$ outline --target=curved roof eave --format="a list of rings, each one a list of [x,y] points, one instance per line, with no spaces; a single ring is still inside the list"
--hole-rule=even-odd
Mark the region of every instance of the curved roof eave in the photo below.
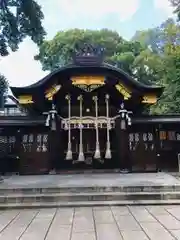
[[[62,72],[75,69],[81,69],[98,68],[111,71],[115,73],[117,76],[117,74],[122,75],[134,86],[135,86],[144,90],[148,90],[157,92],[160,94],[162,93],[163,87],[152,85],[146,85],[140,82],[139,82],[133,78],[127,73],[122,70],[111,65],[106,63],[101,64],[103,65],[79,66],[72,64],[62,67],[50,73],[46,76],[37,82],[25,87],[10,87],[13,93],[20,92],[29,92],[30,89],[34,89],[38,87],[42,86],[46,83],[53,77],[61,72]]]

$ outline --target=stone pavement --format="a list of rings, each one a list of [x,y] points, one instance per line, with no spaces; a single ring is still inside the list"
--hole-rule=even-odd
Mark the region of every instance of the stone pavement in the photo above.
[[[109,187],[116,186],[114,187],[121,186],[165,186],[180,185],[180,179],[177,178],[167,173],[145,173],[139,174],[141,173],[125,174],[115,173],[105,174],[79,174],[57,175],[49,175],[27,176],[14,176],[3,179],[5,180],[0,185],[0,189],[17,188],[45,188],[60,187],[58,188],[67,187],[65,188],[72,187],[91,187],[95,186],[97,187],[104,186]]]
[[[0,211],[0,240],[70,240],[147,240],[149,239],[154,240],[161,240],[180,239],[180,206],[174,206],[170,205],[168,206],[142,206],[120,207],[104,207],[82,208],[41,209],[31,210],[16,210]]]

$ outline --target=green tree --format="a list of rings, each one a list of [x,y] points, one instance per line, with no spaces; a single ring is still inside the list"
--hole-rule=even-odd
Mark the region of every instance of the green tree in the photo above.
[[[155,113],[180,113],[180,59],[180,47],[179,40],[180,30],[180,26],[177,24],[173,24],[175,25],[170,24],[165,30],[164,32],[168,40],[165,46],[164,51],[164,55],[160,56],[162,57],[163,70],[162,68],[163,75],[161,77],[161,81],[163,84],[165,88],[164,92],[160,99],[159,103],[156,106],[152,107],[152,112]]]
[[[118,52],[113,55],[110,59],[114,61],[116,64],[116,66],[122,69],[139,81],[146,84],[155,84],[159,80],[160,74],[162,71],[162,64],[161,57],[158,53],[153,52],[151,48],[144,48],[139,44],[138,46],[137,42],[128,42],[128,45],[127,43],[121,44],[121,47],[120,47]]]
[[[45,35],[44,29],[42,25],[43,14],[39,5],[33,0],[1,0],[0,3],[0,56],[4,56],[8,55],[10,48],[12,51],[16,51],[20,42],[22,42],[25,37],[28,36],[36,43],[39,44],[41,43]]]
[[[170,0],[171,3],[174,8],[175,6],[175,10],[174,13],[177,14],[179,22],[180,20],[180,0]]]
[[[159,47],[158,45],[160,32],[159,29],[155,28],[153,29],[151,29],[139,31],[136,32],[132,39],[132,41],[136,41],[140,42],[143,47],[145,48],[152,47],[150,48],[154,51],[152,52],[159,52]]]
[[[10,51],[15,51],[18,49],[18,45],[22,42],[25,37],[29,36],[33,41],[39,45],[43,40],[45,35],[45,31],[42,25],[42,20],[44,16],[39,5],[38,5],[36,1],[32,0],[0,0],[0,56],[3,57],[8,55]],[[2,99],[3,94],[4,94],[8,87],[8,84],[6,78],[0,74],[0,98]]]
[[[7,91],[8,87],[8,83],[6,79],[3,75],[0,74],[0,108],[2,108],[4,104],[4,95]]]
[[[96,30],[92,30],[70,29],[72,30],[58,32],[52,40],[48,41],[44,41],[39,50],[39,54],[35,56],[35,59],[40,61],[43,67],[43,70],[47,70],[52,71],[64,65],[72,62],[72,54],[76,46],[80,46],[85,43],[89,43],[95,46],[100,46],[105,48],[105,61],[113,65],[115,65],[121,68],[130,74],[132,74],[132,66],[135,58],[139,55],[143,48],[140,43],[135,41],[131,42],[124,40],[117,32],[106,29]]]
[[[105,61],[122,69],[126,72],[133,76],[138,80],[145,83],[154,82],[158,79],[157,75],[158,69],[158,65],[160,65],[160,61],[157,54],[154,53],[142,46],[140,42],[134,41],[127,41],[122,38],[118,33],[107,29],[97,30],[90,30],[70,29],[72,30],[58,32],[52,40],[48,41],[44,41],[39,50],[39,54],[35,58],[36,60],[40,60],[44,70],[52,71],[66,64],[71,63],[72,59],[72,53],[77,45],[80,45],[86,43],[90,43],[93,45],[98,46],[98,45],[105,48]]]
[[[134,69],[133,65],[136,58],[144,49],[139,42],[133,41],[135,42],[129,41],[125,41],[121,43],[120,43],[117,45],[115,53],[110,57],[107,58],[107,61],[120,68],[131,75],[133,75],[134,71]]]
[[[175,22],[174,19],[170,18],[169,18],[159,26],[151,29],[141,31],[137,31],[134,36],[133,35],[132,41],[136,41],[140,42],[143,47],[146,48],[151,48],[151,50],[155,53],[162,53],[164,52],[164,48],[166,44],[168,41],[167,36],[165,33],[166,30],[169,25],[175,26]]]
[[[135,59],[133,63],[134,74],[137,79],[141,79],[141,83],[142,82],[145,84],[154,84],[159,83],[161,78],[162,78],[163,70],[162,58],[161,55],[155,53],[150,49],[146,49],[140,53]]]
[[[158,27],[150,29],[143,31],[137,32],[133,38],[133,40],[139,41],[146,50],[141,52],[136,58],[134,62],[134,66],[136,70],[136,73],[139,78],[146,83],[150,81],[164,86],[164,91],[159,101],[155,106],[151,107],[151,112],[156,114],[169,113],[180,113],[180,107],[179,109],[180,99],[180,53],[179,49],[180,45],[180,26],[173,19],[169,19],[164,22]]]
[[[87,43],[91,44],[95,46],[100,46],[106,48],[106,59],[108,59],[112,56],[117,52],[117,46],[122,43],[125,42],[122,38],[118,33],[107,29],[97,30],[87,30],[75,29],[71,29],[67,31],[62,31],[58,32],[54,38],[50,41],[46,41],[41,45],[39,49],[39,54],[35,58],[36,60],[40,60],[44,70],[49,70],[51,71],[63,65],[70,63],[72,60],[72,54],[74,50],[77,46],[81,46],[82,44]]]
[[[119,54],[119,52],[115,54],[109,59],[110,61],[111,62],[118,67],[122,69],[126,72],[132,75],[133,71],[132,66],[135,59],[135,57],[133,53],[134,52],[123,52],[125,53],[120,52]]]

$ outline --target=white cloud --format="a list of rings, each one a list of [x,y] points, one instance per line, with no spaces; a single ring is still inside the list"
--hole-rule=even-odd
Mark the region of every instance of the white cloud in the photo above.
[[[121,21],[129,20],[136,12],[139,7],[139,0],[110,0],[112,1],[96,0],[87,1],[83,0],[60,0],[62,1],[58,1],[60,9],[68,14],[68,17],[73,18],[77,17],[81,18],[85,18],[83,17],[94,19],[94,18],[98,19],[102,17],[107,14],[112,13],[118,14]]]
[[[10,85],[17,86],[23,86],[28,85],[39,80],[47,74],[47,72],[44,72],[40,69],[42,68],[40,63],[34,60],[34,55],[38,54],[37,53],[37,47],[31,40],[27,39],[21,44],[20,43],[19,50],[16,52],[10,53],[10,55],[6,57],[3,57],[0,62],[0,70],[1,74],[5,75],[5,76],[9,82]]]
[[[173,6],[172,8],[171,4],[169,0],[154,0],[154,4],[155,8],[162,10],[167,16],[168,17],[173,17]]]

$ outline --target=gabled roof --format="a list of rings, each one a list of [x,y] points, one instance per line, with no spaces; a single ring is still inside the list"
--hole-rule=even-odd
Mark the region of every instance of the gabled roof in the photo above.
[[[122,83],[123,83],[127,86],[131,87],[132,89],[136,89],[144,93],[153,93],[157,95],[158,96],[160,96],[163,90],[163,87],[158,86],[146,85],[134,79],[121,69],[115,67],[111,65],[106,63],[102,63],[101,65],[79,65],[71,64],[60,68],[50,73],[39,81],[35,83],[25,87],[10,87],[16,98],[18,95],[30,93],[34,90],[50,84],[52,80],[53,79],[59,75],[59,76],[62,74],[66,74],[70,75],[78,72],[79,74],[82,72],[86,72],[93,73],[93,71],[98,72],[102,74],[104,73],[105,74],[113,76],[117,78],[121,79]]]

